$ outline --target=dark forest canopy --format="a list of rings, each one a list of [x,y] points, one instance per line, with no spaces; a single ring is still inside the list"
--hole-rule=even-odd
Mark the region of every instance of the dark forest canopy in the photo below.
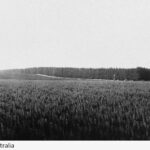
[[[130,69],[114,68],[101,68],[97,69],[89,68],[71,68],[53,67],[37,67],[33,68],[19,69],[5,70],[6,72],[15,73],[34,74],[42,74],[52,76],[63,77],[74,78],[93,79],[101,79],[118,80],[143,80],[147,81],[150,80],[150,69],[145,68],[141,67],[134,68]]]

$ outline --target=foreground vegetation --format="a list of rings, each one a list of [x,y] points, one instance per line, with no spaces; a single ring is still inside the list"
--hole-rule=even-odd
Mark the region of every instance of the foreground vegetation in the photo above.
[[[150,139],[150,82],[113,81],[93,80],[69,80],[29,81],[7,80],[0,80],[0,140],[132,140],[139,140]]]

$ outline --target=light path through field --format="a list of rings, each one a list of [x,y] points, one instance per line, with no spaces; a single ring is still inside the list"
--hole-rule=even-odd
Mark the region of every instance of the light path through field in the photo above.
[[[36,74],[36,75],[44,77],[55,78],[64,78],[62,77],[52,76],[41,74]]]

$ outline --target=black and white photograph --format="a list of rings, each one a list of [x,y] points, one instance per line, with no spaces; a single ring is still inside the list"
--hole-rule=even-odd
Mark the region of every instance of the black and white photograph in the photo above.
[[[4,141],[44,141],[107,141],[150,141],[150,0],[49,0],[1,0],[0,3],[0,143]],[[5,144],[0,144],[1,148],[6,148]],[[12,149],[11,142],[7,146]]]

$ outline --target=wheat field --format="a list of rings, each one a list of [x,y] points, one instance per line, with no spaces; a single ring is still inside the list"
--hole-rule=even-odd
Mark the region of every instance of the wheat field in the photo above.
[[[26,80],[22,81],[18,80],[0,80],[0,140],[150,140],[150,82],[117,81],[95,80],[64,80],[30,81]]]

